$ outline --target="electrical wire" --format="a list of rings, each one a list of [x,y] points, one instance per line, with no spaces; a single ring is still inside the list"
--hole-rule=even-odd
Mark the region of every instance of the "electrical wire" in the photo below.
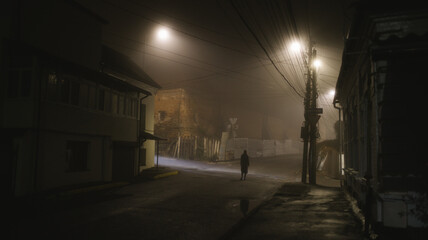
[[[255,39],[274,67],[281,76],[289,86],[293,89],[296,94],[302,98],[304,98],[303,94],[296,89],[296,88],[285,75],[281,72],[279,68],[271,56],[271,55],[265,47],[260,38],[255,32],[238,8],[234,2],[233,0],[231,2],[231,3],[236,12],[248,30]],[[255,22],[260,29],[260,25],[257,24],[259,22]]]

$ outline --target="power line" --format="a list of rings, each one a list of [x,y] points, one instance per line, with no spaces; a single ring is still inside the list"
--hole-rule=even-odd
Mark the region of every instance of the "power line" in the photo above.
[[[249,79],[254,79],[253,83],[254,82],[260,83],[263,79],[258,78],[252,75],[246,74],[241,72],[237,69],[231,68],[226,68],[216,65],[194,58],[190,57],[167,50],[166,50],[147,44],[146,45],[171,54],[187,59],[191,60],[195,62],[207,65],[222,70],[220,71],[214,71],[211,69],[204,68],[191,64],[187,63],[163,56],[158,55],[149,53],[145,51],[133,48],[127,45],[120,44],[107,41],[110,44],[118,46],[133,51],[159,58],[176,63],[206,71],[214,72],[210,74],[203,76],[190,79],[181,80],[180,83],[186,82],[190,82],[222,74],[232,73],[246,77],[244,80],[249,81]],[[140,44],[146,44],[136,40],[130,38],[123,37],[115,33],[109,32],[110,33],[121,39],[134,42]]]
[[[236,12],[248,30],[250,32],[264,52],[274,67],[281,76],[288,84],[294,91],[296,94],[302,98],[304,98],[304,96],[300,93],[297,90],[284,75],[279,69],[269,54],[266,49],[261,42],[259,38],[254,32],[242,15],[239,11],[234,2],[235,1],[231,1],[231,3]]]
[[[136,13],[128,9],[124,8],[119,5],[116,4],[109,1],[103,0],[103,2],[104,2],[111,5],[116,8],[128,13],[132,15],[143,19],[146,21],[154,23],[158,25],[167,27],[175,31],[185,35],[199,40],[219,47],[237,52],[244,55],[259,58],[259,56],[234,48],[227,46],[224,45],[214,41],[200,37],[196,35],[171,26],[166,26],[162,23],[158,21],[138,13]]]

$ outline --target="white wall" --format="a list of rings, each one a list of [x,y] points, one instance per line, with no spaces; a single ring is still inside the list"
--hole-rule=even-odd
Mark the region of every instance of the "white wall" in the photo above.
[[[103,165],[104,157],[111,154],[111,149],[105,149],[104,146],[103,137],[84,135],[76,135],[51,132],[46,132],[41,135],[40,149],[41,149],[39,162],[38,163],[38,185],[41,191],[57,187],[85,183],[104,181],[104,172]],[[86,171],[71,172],[67,171],[66,148],[67,141],[85,141],[89,142],[87,169]]]

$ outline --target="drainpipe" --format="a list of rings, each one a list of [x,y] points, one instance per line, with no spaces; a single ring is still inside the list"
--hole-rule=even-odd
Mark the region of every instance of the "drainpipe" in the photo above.
[[[139,162],[140,160],[140,150],[141,146],[140,137],[140,133],[141,117],[142,116],[140,110],[141,112],[141,109],[142,101],[150,95],[146,95],[141,98],[140,97],[140,93],[138,93],[139,103],[139,108],[138,110],[139,116],[137,116],[137,136],[138,150],[137,157],[138,155],[138,164]],[[139,173],[139,169],[138,170],[138,175]],[[138,169],[139,168],[139,164],[138,165]],[[140,117],[140,120],[138,120],[139,119]]]
[[[336,106],[337,103],[339,103],[338,99],[335,96],[333,103],[334,108],[338,109],[339,113],[339,146],[339,164],[343,163],[342,162],[342,153],[343,149],[342,144],[342,134],[341,117],[341,107]],[[341,174],[343,169],[341,169],[340,168]]]

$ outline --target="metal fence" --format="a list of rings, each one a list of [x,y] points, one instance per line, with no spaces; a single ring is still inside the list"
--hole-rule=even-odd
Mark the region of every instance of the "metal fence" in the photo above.
[[[220,144],[220,140],[205,137],[191,136],[187,136],[183,137],[181,136],[177,138],[160,144],[159,149],[160,155],[176,158],[195,160],[209,160],[214,161],[218,159]]]

